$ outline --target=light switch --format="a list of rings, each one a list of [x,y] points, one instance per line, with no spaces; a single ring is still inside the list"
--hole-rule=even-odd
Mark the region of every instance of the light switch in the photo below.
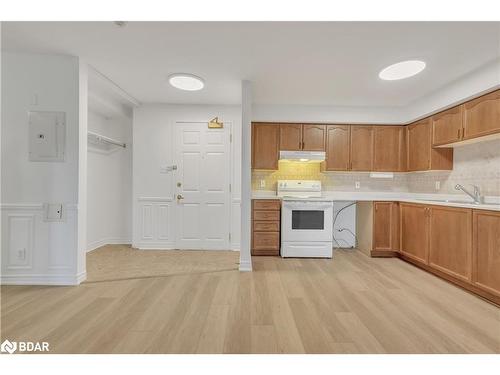
[[[360,189],[360,183],[361,182],[357,181],[355,183],[355,189]]]
[[[435,184],[435,190],[438,191],[440,190],[440,181],[436,181]]]
[[[263,188],[267,185],[266,184],[265,180],[261,179],[260,182],[260,187]]]
[[[58,203],[48,203],[44,205],[45,211],[45,221],[63,221],[63,205]]]

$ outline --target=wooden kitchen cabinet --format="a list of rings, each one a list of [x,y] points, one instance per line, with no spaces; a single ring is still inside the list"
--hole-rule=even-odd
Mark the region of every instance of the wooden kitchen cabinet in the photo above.
[[[430,209],[424,205],[405,203],[400,203],[400,228],[401,242],[400,253],[412,259],[428,265],[429,249],[429,223]]]
[[[278,168],[279,148],[279,141],[280,125],[269,123],[252,123],[252,169],[258,169],[277,170]]]
[[[308,124],[303,124],[302,127],[302,150],[307,151],[325,151],[326,129],[326,125]]]
[[[405,127],[401,126],[374,126],[373,129],[374,144],[373,149],[373,170],[375,171],[398,172],[406,171],[406,150]]]
[[[373,202],[373,238],[371,256],[382,256],[393,255],[393,252],[399,251],[399,204],[396,202],[382,202]]]
[[[362,126],[357,125],[351,126],[350,143],[350,170],[355,171],[373,171],[373,150],[374,130],[372,126]]]
[[[302,150],[302,124],[280,124],[279,127],[279,151],[297,151]]]
[[[350,127],[347,125],[326,125],[326,160],[321,164],[322,170],[329,171],[347,171],[349,168],[349,143]]]
[[[500,132],[500,89],[491,93],[487,94],[463,104],[463,110],[464,114],[463,118],[464,124],[463,140],[494,134]]]
[[[472,281],[473,285],[500,298],[500,212],[495,211],[477,210],[473,210],[473,254]]]
[[[472,209],[447,207],[443,206],[432,206],[427,208],[430,212],[429,221],[430,240],[429,245],[429,266],[454,277],[468,282],[471,280],[472,262]]]
[[[457,142],[462,139],[463,123],[463,106],[458,106],[432,116],[432,146],[438,146]]]
[[[407,133],[407,165],[408,171],[444,170],[451,170],[453,167],[453,149],[449,148],[433,148],[431,142],[431,117],[412,124],[408,125],[406,133]]]
[[[280,247],[280,214],[281,204],[280,200],[274,199],[270,199],[258,200],[252,200],[252,225],[251,248],[252,255],[279,255]]]

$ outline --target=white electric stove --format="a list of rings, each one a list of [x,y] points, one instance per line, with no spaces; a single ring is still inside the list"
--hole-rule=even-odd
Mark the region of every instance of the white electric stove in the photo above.
[[[311,180],[278,180],[277,195],[282,198],[281,229],[281,257],[290,257],[332,258],[333,227],[333,202],[323,197],[321,190],[321,181]]]

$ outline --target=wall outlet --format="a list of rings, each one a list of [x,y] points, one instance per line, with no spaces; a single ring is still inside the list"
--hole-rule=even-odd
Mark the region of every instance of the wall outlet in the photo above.
[[[261,188],[265,188],[266,184],[265,180],[261,179],[260,182],[260,186]]]
[[[441,187],[440,185],[440,181],[435,181],[435,190],[438,191],[439,191]]]
[[[361,182],[357,181],[355,183],[355,189],[360,189],[360,183]]]

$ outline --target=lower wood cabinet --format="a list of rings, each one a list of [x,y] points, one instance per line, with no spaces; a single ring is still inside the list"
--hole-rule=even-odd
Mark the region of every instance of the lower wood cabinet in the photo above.
[[[379,256],[389,255],[395,251],[399,251],[399,204],[396,202],[373,202],[373,228],[372,255]]]
[[[456,208],[441,206],[427,207],[430,211],[429,229],[430,233],[429,256],[429,265],[432,267],[457,278],[467,281],[471,281],[472,265],[472,210],[464,208]]]
[[[428,264],[429,248],[429,208],[424,205],[405,203],[400,203],[400,225],[401,245],[400,252],[404,255],[412,259]]]
[[[267,199],[263,200],[252,200],[252,226],[251,249],[252,255],[279,255],[280,247],[280,211],[281,205],[280,200],[274,199]]]
[[[500,298],[500,212],[481,210],[473,210],[473,252],[472,283],[477,287]]]

